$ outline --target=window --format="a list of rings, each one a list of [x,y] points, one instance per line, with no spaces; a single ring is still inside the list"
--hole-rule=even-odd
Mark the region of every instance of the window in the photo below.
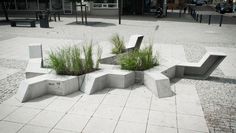
[[[95,8],[118,8],[118,0],[95,0],[93,6]]]
[[[27,2],[28,6],[28,10],[38,10],[38,5],[37,0],[28,0]]]

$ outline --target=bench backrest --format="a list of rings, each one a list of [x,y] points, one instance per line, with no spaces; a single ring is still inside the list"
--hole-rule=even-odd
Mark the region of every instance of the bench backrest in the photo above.
[[[139,49],[140,47],[144,36],[142,35],[132,35],[129,40],[128,45],[127,43],[126,48],[127,50],[132,49]]]

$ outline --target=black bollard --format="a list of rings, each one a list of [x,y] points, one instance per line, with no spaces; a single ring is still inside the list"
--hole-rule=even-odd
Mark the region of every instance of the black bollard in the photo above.
[[[200,23],[202,23],[202,13],[200,16]]]
[[[223,15],[221,15],[220,18],[220,23],[219,25],[221,28],[223,20]]]
[[[209,26],[211,22],[211,15],[209,15],[209,19],[208,24]]]

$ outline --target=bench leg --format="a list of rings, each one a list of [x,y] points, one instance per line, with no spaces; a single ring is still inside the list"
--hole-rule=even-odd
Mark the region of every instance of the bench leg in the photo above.
[[[58,12],[58,19],[60,22],[60,14]]]
[[[11,27],[16,27],[16,22],[11,22]]]
[[[56,23],[56,14],[52,15],[54,16],[54,20]]]
[[[35,22],[31,22],[30,25],[31,23],[31,27],[36,27]]]

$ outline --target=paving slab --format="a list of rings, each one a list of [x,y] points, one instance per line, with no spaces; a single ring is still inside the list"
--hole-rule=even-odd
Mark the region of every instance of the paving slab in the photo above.
[[[41,127],[30,125],[26,125],[17,133],[48,133],[50,130],[50,128],[45,127]]]
[[[147,122],[148,114],[148,110],[140,109],[130,108],[126,107],[122,113],[120,120],[125,121],[132,122],[141,123],[145,123]]]
[[[19,108],[5,118],[4,120],[14,122],[22,123],[26,123],[28,122],[36,116],[41,110],[37,109],[22,107]]]
[[[147,133],[158,133],[156,132],[165,133],[177,133],[177,128],[172,128],[163,126],[149,125],[148,125],[147,129]]]
[[[0,133],[16,133],[23,125],[23,124],[8,122],[4,121],[0,121],[0,130],[1,128]]]
[[[28,123],[32,125],[47,127],[50,128],[54,127],[59,120],[64,116],[64,113],[57,112],[44,110],[41,112],[34,118]]]
[[[114,129],[116,125],[117,121],[108,119],[93,117],[88,123],[85,128],[84,127],[83,133],[92,133],[96,132],[105,133],[109,133],[113,132]]]
[[[123,121],[119,121],[117,127],[116,125],[115,133],[144,133],[146,128],[146,124],[134,123]]]
[[[86,124],[88,121],[90,117],[81,115],[76,115],[68,114],[64,116],[56,126],[55,128],[58,129],[66,130],[76,132],[81,132],[86,125]]]
[[[176,113],[170,113],[155,111],[150,111],[149,120],[148,119],[148,124],[152,125],[163,126],[174,128],[177,128],[176,115]]]
[[[18,108],[20,108],[16,106],[12,106],[1,104],[0,104],[0,120],[4,119],[6,117]]]

